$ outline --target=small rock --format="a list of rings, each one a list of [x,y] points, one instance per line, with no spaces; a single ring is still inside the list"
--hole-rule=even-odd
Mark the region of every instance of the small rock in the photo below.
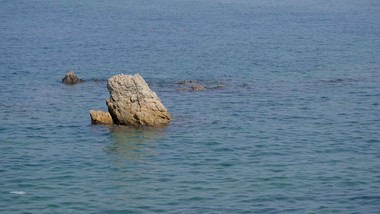
[[[206,90],[206,88],[204,86],[200,85],[193,85],[195,86],[191,86],[190,89],[195,91],[202,90]]]
[[[84,80],[80,79],[76,76],[74,72],[69,70],[65,76],[66,77],[62,78],[62,82],[69,85],[73,85],[78,83],[79,82],[84,82]]]
[[[202,90],[206,90],[206,88],[204,86],[200,85],[194,85],[190,87],[186,87],[178,88],[179,91],[191,90],[196,91]]]
[[[225,87],[227,86],[223,84],[219,84],[218,86],[217,84],[217,88]]]
[[[176,84],[186,84],[187,82],[188,81],[184,80],[180,82],[176,82]]]
[[[102,124],[107,125],[113,124],[113,121],[111,116],[109,112],[99,111],[90,110],[91,123],[94,124]]]
[[[199,83],[199,81],[193,80],[188,81],[191,83]]]

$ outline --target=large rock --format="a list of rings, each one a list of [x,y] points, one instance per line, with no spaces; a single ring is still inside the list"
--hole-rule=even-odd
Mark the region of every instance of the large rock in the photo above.
[[[98,124],[109,125],[113,124],[113,121],[111,115],[110,116],[109,112],[98,111],[90,110],[90,115],[92,124]]]
[[[110,94],[110,98],[106,102],[110,114],[116,124],[136,126],[156,126],[165,125],[170,122],[170,115],[157,96],[155,92],[152,91],[142,77],[138,74],[133,76],[120,74],[112,77],[108,79],[107,86]]]
[[[65,76],[66,77],[62,78],[62,82],[69,85],[73,85],[78,83],[79,82],[83,82],[83,80],[78,78],[75,74],[74,72],[69,70]]]

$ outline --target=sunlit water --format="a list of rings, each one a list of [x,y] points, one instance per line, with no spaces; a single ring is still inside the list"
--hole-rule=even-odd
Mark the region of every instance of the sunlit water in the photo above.
[[[273,1],[237,0],[117,0],[109,1],[97,0],[87,1],[22,0],[0,2],[0,213],[274,213],[380,213],[380,201],[380,2],[375,0],[302,1],[298,0]],[[172,115],[172,123],[164,129],[137,129],[113,126],[94,126],[90,124],[89,109],[107,111],[105,100],[109,97],[105,79],[120,73],[142,75]],[[177,91],[182,86],[172,83],[184,80],[196,80],[210,89],[205,91]],[[72,86],[61,84],[61,79],[69,69],[87,82]],[[220,84],[228,85],[221,88],[213,88]]]

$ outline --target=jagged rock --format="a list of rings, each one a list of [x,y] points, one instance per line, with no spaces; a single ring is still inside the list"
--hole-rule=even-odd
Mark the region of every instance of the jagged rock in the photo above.
[[[113,121],[111,116],[109,112],[99,111],[90,110],[91,123],[94,124],[113,124]]]
[[[116,124],[136,126],[155,126],[170,124],[170,115],[157,96],[155,92],[152,91],[142,77],[138,74],[133,76],[120,74],[109,78],[107,82],[107,87],[110,94],[110,98],[106,102],[110,114]]]
[[[84,80],[80,79],[76,76],[74,72],[69,70],[65,76],[66,77],[62,78],[62,82],[69,85],[73,85],[78,83],[79,82],[84,82]]]

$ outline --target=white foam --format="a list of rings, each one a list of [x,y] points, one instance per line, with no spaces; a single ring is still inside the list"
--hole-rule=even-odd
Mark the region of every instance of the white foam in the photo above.
[[[9,193],[14,194],[18,194],[23,195],[27,193],[23,191],[12,191]]]

